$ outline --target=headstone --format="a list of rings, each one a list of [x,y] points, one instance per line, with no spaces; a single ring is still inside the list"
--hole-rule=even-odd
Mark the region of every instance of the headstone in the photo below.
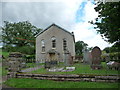
[[[86,49],[84,50],[83,51],[83,62],[87,64],[90,64],[91,58],[91,53]]]
[[[91,53],[92,57],[91,62],[91,68],[94,69],[101,69],[102,68],[101,65],[101,52],[100,48],[96,46],[96,47],[93,48]]]
[[[65,50],[64,53],[64,62],[65,66],[69,66],[70,64],[70,54],[68,50]]]

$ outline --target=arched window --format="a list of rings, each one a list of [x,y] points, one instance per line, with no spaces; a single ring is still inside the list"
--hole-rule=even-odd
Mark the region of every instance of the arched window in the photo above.
[[[43,38],[41,41],[42,52],[45,52],[45,42]]]
[[[54,36],[50,39],[52,39],[52,48],[56,48],[56,38]]]
[[[63,50],[66,50],[67,48],[67,41],[64,37],[63,42]]]

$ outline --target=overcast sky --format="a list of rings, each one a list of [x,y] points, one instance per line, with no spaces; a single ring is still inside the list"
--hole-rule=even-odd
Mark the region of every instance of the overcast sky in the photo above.
[[[91,2],[94,0],[86,1],[88,0],[64,0],[56,1],[54,2],[50,0],[45,2],[42,1],[38,2],[29,2],[29,0],[26,1],[28,2],[4,2],[0,3],[0,9],[2,6],[2,17],[0,14],[0,18],[2,18],[2,23],[0,23],[0,26],[3,26],[3,21],[15,22],[24,21],[29,21],[34,25],[40,28],[44,29],[53,23],[54,23],[63,28],[71,32],[73,31],[75,36],[75,41],[79,41],[77,40],[83,41],[89,45],[89,47],[99,46],[102,49],[111,45],[104,41],[99,34],[98,35],[96,31],[93,27],[93,25],[89,24],[88,21],[94,20],[98,15],[98,14],[94,9],[95,5],[93,3],[95,2]]]

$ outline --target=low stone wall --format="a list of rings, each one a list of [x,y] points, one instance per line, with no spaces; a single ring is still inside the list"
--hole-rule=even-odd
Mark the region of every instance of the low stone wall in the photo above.
[[[49,80],[62,81],[81,81],[96,82],[119,82],[120,81],[120,77],[118,75],[104,76],[89,75],[54,75],[40,74],[22,74],[18,73],[20,74],[16,74],[16,78],[30,78],[44,80],[45,79]]]

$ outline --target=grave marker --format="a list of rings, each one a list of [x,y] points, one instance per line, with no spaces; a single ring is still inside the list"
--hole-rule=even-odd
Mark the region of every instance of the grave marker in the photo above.
[[[91,54],[92,55],[91,66],[92,69],[101,69],[102,68],[101,65],[101,52],[100,48],[96,46],[96,47],[93,48]]]
[[[84,49],[83,52],[83,62],[87,64],[90,64],[91,62],[90,63],[91,59],[91,53],[86,49]]]

